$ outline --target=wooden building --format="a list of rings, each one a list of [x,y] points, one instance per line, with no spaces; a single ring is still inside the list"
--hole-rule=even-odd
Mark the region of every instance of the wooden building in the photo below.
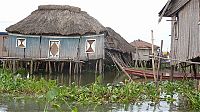
[[[150,55],[152,55],[152,44],[141,40],[139,39],[137,40],[135,40],[129,44],[133,45],[132,46],[136,48],[136,53],[134,55],[135,59],[134,57],[133,63],[134,61],[134,66],[137,67],[150,67],[153,65],[151,64],[152,62],[150,59]],[[154,46],[154,55],[158,55],[158,51],[160,47],[155,45]]]
[[[10,26],[6,30],[8,33],[8,39],[5,44],[8,52],[7,56],[2,57],[3,59],[10,60],[5,63],[5,67],[13,63],[9,68],[13,68],[15,72],[15,66],[20,67],[26,67],[30,68],[31,73],[41,67],[45,69],[51,73],[52,72],[62,71],[67,68],[69,72],[81,72],[81,66],[93,63],[93,65],[89,65],[90,67],[95,69],[102,74],[104,64],[106,40],[109,34],[108,30],[100,23],[94,18],[89,15],[85,12],[80,9],[81,8],[65,5],[40,5],[38,9],[33,12],[29,16],[15,24]],[[116,38],[112,37],[113,41]]]
[[[139,38],[138,40],[134,40],[133,42],[129,43],[136,48],[135,59],[147,61],[150,60],[149,55],[152,55],[152,44],[141,40]],[[154,52],[156,56],[158,54],[159,46],[154,45]]]
[[[55,67],[63,66],[60,68],[62,69],[66,62],[70,61],[76,63],[74,62],[82,63],[88,60],[103,60],[105,56],[104,55],[104,40],[106,28],[102,25],[94,18],[89,15],[85,12],[80,9],[81,8],[65,5],[43,5],[38,7],[38,9],[33,12],[29,16],[15,24],[10,26],[6,29],[9,37],[5,44],[8,51],[7,59],[14,59],[23,61],[27,60],[31,65],[30,69],[34,67],[33,63],[39,61],[40,65],[42,61],[48,62],[46,64],[47,71],[51,71],[53,65],[55,69],[60,69]],[[73,65],[67,65],[71,67]]]
[[[200,1],[198,0],[169,0],[163,8],[159,13],[160,18],[159,21],[161,21],[162,17],[171,17],[171,53],[170,51],[171,56],[169,56],[173,59],[174,59],[185,61],[190,60],[200,61],[198,58],[200,55],[200,29],[199,25],[200,15]],[[172,64],[172,65],[177,64],[174,60]]]
[[[5,42],[8,38],[8,34],[5,32],[0,32],[0,57],[7,56],[8,54],[8,52],[5,46]]]

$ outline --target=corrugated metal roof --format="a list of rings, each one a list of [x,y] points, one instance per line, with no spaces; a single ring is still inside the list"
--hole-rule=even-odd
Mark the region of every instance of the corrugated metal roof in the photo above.
[[[166,2],[166,4],[159,13],[159,15],[160,17],[162,13],[164,13],[163,17],[170,17],[175,14],[177,13],[175,12],[177,12],[190,1],[192,0],[171,0],[169,5],[168,6]],[[165,9],[166,6],[167,8],[168,9],[164,10]],[[164,12],[162,11],[166,11]]]
[[[152,48],[152,44],[141,40],[139,39],[137,40],[136,40],[130,43],[131,45],[140,49],[151,49]],[[154,44],[154,48],[157,49],[160,47],[156,45],[155,46]]]
[[[0,32],[0,35],[8,35],[7,32]]]

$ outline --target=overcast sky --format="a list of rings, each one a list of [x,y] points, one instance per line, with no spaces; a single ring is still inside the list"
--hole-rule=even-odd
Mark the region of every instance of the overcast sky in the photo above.
[[[70,5],[79,7],[90,15],[97,19],[100,23],[106,27],[110,27],[113,29],[129,42],[139,39],[149,42],[151,42],[151,30],[154,30],[155,45],[156,44],[160,46],[160,41],[164,39],[164,50],[170,50],[170,23],[165,20],[170,18],[163,18],[162,22],[158,24],[158,13],[163,7],[166,4],[167,0],[2,0],[0,6],[0,31],[5,31],[5,28],[21,20],[29,15],[33,11],[37,9],[39,4],[40,5],[54,4],[59,5]]]

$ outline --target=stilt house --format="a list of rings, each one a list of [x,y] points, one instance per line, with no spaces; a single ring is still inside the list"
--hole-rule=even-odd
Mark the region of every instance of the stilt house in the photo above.
[[[89,15],[85,12],[80,9],[81,8],[65,5],[40,5],[38,9],[33,12],[29,16],[15,24],[10,26],[6,30],[9,36],[6,46],[8,50],[8,58],[13,58],[32,61],[32,60],[53,61],[71,61],[78,62],[82,61],[93,60],[104,59],[104,37],[105,37],[104,33],[106,30],[104,26],[100,24],[97,20]],[[57,63],[53,65],[58,66]]]
[[[136,67],[136,63],[137,64],[141,66],[148,66],[146,65],[150,66],[151,64],[149,63],[151,63],[150,59],[150,55],[152,55],[152,44],[139,39],[137,40],[135,40],[129,44],[133,45],[132,46],[136,48],[136,52],[134,58],[135,56],[134,60],[135,64]],[[158,55],[158,51],[160,47],[156,45],[154,45],[154,55]],[[140,65],[142,64],[143,62],[143,65]],[[141,64],[139,64],[140,62]]]
[[[150,55],[152,54],[152,44],[141,40],[139,39],[137,40],[136,40],[130,43],[130,44],[136,48],[135,60],[136,59],[145,60],[146,61],[150,59],[149,56]],[[158,52],[159,46],[154,45],[154,51],[155,55],[159,53]]]
[[[159,12],[160,20],[158,21],[161,21],[162,17],[171,17],[171,27],[171,58],[174,59],[183,60],[181,61],[193,60],[200,61],[198,58],[199,58],[200,54],[200,10],[200,1],[198,0],[168,0],[168,1],[161,11]],[[176,64],[173,60],[173,65]]]
[[[105,38],[108,34],[106,28],[94,18],[89,15],[85,12],[80,9],[81,8],[65,5],[40,5],[38,9],[32,12],[29,16],[15,24],[10,26],[6,30],[8,33],[8,40],[5,42],[8,53],[7,57],[2,57],[8,59],[12,59],[23,61],[28,61],[28,65],[30,65],[30,68],[37,68],[38,65],[43,66],[46,70],[51,72],[52,65],[53,67],[54,65],[55,71],[62,71],[64,67],[68,67],[71,74],[71,68],[74,67],[74,72],[77,71],[75,68],[81,68],[83,63],[88,62],[88,60],[96,60],[96,67],[98,64],[100,74],[103,70],[103,61],[105,58]],[[18,65],[22,65],[17,62],[13,61],[13,66]],[[66,65],[67,62],[71,62],[70,63]],[[82,65],[76,65],[76,63],[80,64]],[[34,69],[30,71],[35,71]]]

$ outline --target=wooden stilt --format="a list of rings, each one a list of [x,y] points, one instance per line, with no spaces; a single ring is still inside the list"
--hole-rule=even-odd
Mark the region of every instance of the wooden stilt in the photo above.
[[[80,76],[82,72],[82,63],[80,63],[80,68],[79,66],[80,72]]]
[[[33,74],[33,60],[31,60],[30,67],[30,74]]]
[[[51,74],[52,73],[51,62],[49,60],[49,73]]]
[[[78,74],[78,62],[75,62],[74,70],[74,74]]]
[[[19,61],[16,60],[16,70],[20,69],[19,68]]]
[[[72,66],[72,62],[70,60],[69,67],[69,74],[71,75]]]
[[[28,67],[28,63],[26,61],[25,63],[25,69],[26,71]]]
[[[99,62],[99,73],[102,74],[102,59],[100,59]]]
[[[47,74],[48,70],[48,62],[46,61],[45,63],[46,65],[45,71]]]
[[[63,73],[64,63],[65,62],[62,62],[61,67],[61,68],[60,72]]]
[[[5,69],[5,60],[3,60],[3,69]]]
[[[9,69],[12,70],[12,67],[11,60],[7,62],[9,62]]]
[[[16,61],[14,59],[13,62],[13,67],[12,65],[14,74],[16,71],[16,67],[15,69],[16,65]]]
[[[196,65],[194,64],[192,64],[192,68],[194,73],[194,79],[198,78],[197,77],[197,72]]]
[[[40,61],[37,62],[36,71],[39,71]]]
[[[57,72],[57,69],[56,62],[54,62],[54,71]]]
[[[100,60],[96,60],[96,64],[95,75],[98,71],[98,61]]]
[[[171,65],[171,69],[170,80],[173,81],[174,69],[174,65]]]

